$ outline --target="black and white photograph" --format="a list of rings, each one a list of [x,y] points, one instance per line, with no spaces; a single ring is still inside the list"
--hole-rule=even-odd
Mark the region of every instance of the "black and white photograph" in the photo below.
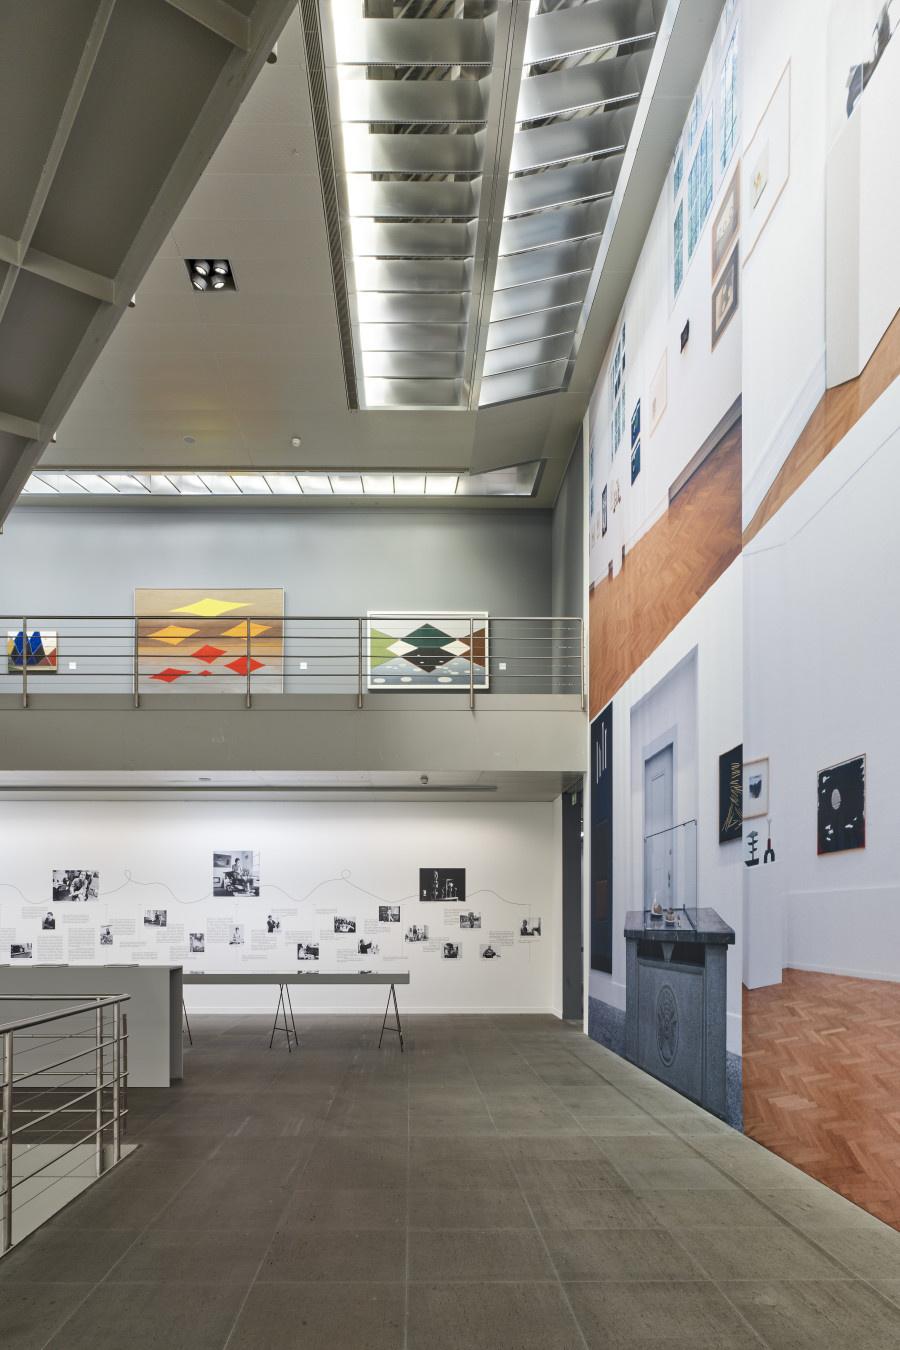
[[[380,945],[371,939],[360,938],[358,942],[358,955],[377,955],[380,951]]]
[[[306,943],[302,942],[297,944],[297,961],[317,961],[319,958],[319,943]]]
[[[213,855],[213,896],[218,897],[258,897],[260,893],[260,879],[259,852],[248,850],[231,850],[227,851],[215,851]]]
[[[54,870],[52,874],[52,900],[72,902],[97,900],[99,896],[99,872],[94,870],[74,869]]]
[[[415,924],[408,927],[405,934],[405,942],[424,942],[428,940],[429,934],[428,925]]]
[[[202,932],[193,932],[189,934],[189,950],[191,954],[201,954],[205,953],[205,934]]]
[[[519,932],[519,937],[541,937],[541,918],[528,918],[522,920]]]
[[[143,920],[145,926],[162,927],[167,927],[167,910],[163,909],[145,909]]]
[[[56,926],[56,922],[55,917],[52,911],[47,911],[45,915],[43,916],[41,926],[43,930],[55,930]]]
[[[480,929],[482,926],[482,918],[480,913],[470,911],[459,914],[459,924],[460,928],[469,929]]]
[[[459,903],[465,903],[465,868],[419,868],[419,897],[421,901]]]
[[[231,928],[229,940],[229,945],[244,945],[244,925],[235,925]]]
[[[355,934],[357,926],[356,919],[344,916],[334,916],[334,930],[335,934]]]
[[[767,758],[743,762],[742,775],[742,819],[746,820],[766,816],[769,810],[769,762]]]
[[[109,946],[113,945],[113,935],[111,925],[103,925],[100,929],[100,935],[99,939],[100,945],[104,945]]]
[[[817,777],[818,797],[817,822],[817,851],[818,855],[865,848],[866,842],[865,819],[865,790],[866,756],[862,755],[819,772]]]
[[[12,943],[10,949],[10,959],[32,959],[32,943]]]
[[[281,931],[281,921],[269,913],[266,922],[267,933],[275,933]]]
[[[444,942],[442,948],[442,955],[443,959],[461,959],[461,944],[452,942]]]
[[[378,912],[378,918],[380,923],[400,923],[400,905],[379,905]]]
[[[481,959],[491,959],[500,958],[501,954],[500,951],[489,943],[480,945],[479,950]]]

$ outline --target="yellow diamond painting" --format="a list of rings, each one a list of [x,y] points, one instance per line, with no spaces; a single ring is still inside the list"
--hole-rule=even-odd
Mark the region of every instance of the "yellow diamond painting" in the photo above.
[[[135,590],[135,613],[137,621],[139,691],[149,694],[184,694],[230,693],[244,697],[249,673],[251,692],[283,692],[283,590],[276,588],[246,588],[148,589]],[[188,615],[194,620],[191,626],[167,620]]]

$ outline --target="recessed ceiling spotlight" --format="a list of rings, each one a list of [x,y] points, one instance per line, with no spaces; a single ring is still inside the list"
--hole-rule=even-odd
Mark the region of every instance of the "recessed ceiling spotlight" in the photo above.
[[[188,435],[183,438],[185,443],[190,444],[196,444],[196,438],[192,436]]]
[[[300,436],[295,436],[291,438],[291,444],[293,448],[299,448],[302,443]]]
[[[199,291],[214,290],[237,290],[231,263],[224,259],[184,259],[193,288]]]

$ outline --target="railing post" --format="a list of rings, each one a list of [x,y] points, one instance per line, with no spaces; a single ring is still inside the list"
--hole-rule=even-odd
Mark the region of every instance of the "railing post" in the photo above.
[[[358,708],[363,708],[363,620],[361,616],[358,619]]]
[[[23,617],[22,624],[22,634],[23,638],[22,651],[22,707],[27,709],[27,660],[29,648],[27,622],[27,617]]]
[[[246,621],[246,707],[251,708],[251,630],[250,618],[248,617]]]
[[[475,663],[474,652],[474,621],[470,616],[469,623],[469,649],[470,669],[469,694],[470,710],[474,710],[474,667]]]
[[[120,1098],[121,1046],[121,1003],[116,1003],[113,1007],[113,1102],[112,1109],[113,1131],[113,1165],[117,1164],[121,1157]]]
[[[134,707],[139,708],[139,620],[136,615],[133,622],[133,689]]]
[[[103,1010],[98,1007],[95,1011],[95,1028],[96,1038],[95,1061],[95,1151],[96,1173],[98,1177],[103,1173],[102,1104],[103,1061],[102,1045],[103,1041]]]
[[[2,1240],[0,1240],[0,1252],[5,1253],[12,1246],[12,1218],[13,1154],[12,1116],[13,1112],[13,1031],[7,1031],[3,1038],[3,1072],[4,1076],[2,1117],[3,1131],[2,1164],[3,1197],[2,1218]]]

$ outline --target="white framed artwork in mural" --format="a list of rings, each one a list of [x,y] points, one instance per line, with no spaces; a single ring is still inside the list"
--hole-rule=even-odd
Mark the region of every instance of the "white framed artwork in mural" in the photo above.
[[[369,690],[408,689],[419,692],[427,689],[446,690],[474,688],[484,692],[489,686],[488,615],[486,611],[462,612],[369,610],[367,617],[367,686]]]
[[[741,196],[744,206],[742,232],[745,266],[788,181],[790,173],[791,107],[791,65],[789,61],[744,152],[741,167]]]
[[[769,758],[756,760],[744,762],[742,788],[743,820],[766,816],[769,808]]]
[[[649,395],[649,435],[653,435],[667,407],[667,349],[665,349],[651,381]]]

